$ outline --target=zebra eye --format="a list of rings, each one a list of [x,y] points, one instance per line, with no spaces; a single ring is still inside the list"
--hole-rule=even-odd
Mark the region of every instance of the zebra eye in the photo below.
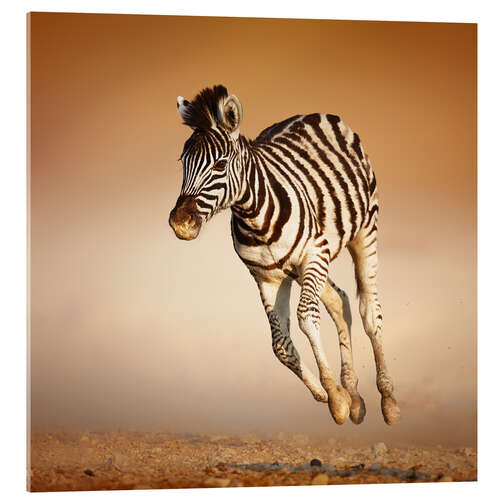
[[[212,166],[212,170],[214,170],[218,172],[222,172],[225,171],[226,166],[227,162],[225,159],[222,159],[218,161]]]

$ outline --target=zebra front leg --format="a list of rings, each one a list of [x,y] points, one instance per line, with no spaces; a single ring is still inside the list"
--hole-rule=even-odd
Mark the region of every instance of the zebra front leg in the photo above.
[[[302,361],[293,343],[289,333],[290,321],[290,309],[289,305],[292,280],[288,278],[284,278],[281,283],[273,282],[257,281],[259,288],[262,301],[266,311],[271,329],[273,351],[278,360],[298,376],[311,392],[316,401],[325,402],[329,400],[326,392],[317,379]]]
[[[322,294],[321,299],[330,315],[335,323],[338,333],[341,358],[341,381],[344,388],[349,392],[352,402],[350,409],[350,420],[356,424],[360,424],[363,420],[366,413],[366,407],[363,399],[360,395],[357,388],[358,384],[358,378],[354,370],[352,354],[351,337],[351,328],[352,320],[348,296],[344,291],[339,288],[329,279],[326,283]]]
[[[393,395],[394,387],[392,379],[389,375],[382,347],[382,313],[377,291],[376,280],[378,260],[377,251],[377,235],[376,224],[369,230],[363,228],[348,246],[350,252],[354,262],[359,296],[359,309],[362,319],[364,328],[371,342],[374,354],[377,376],[377,387],[381,395],[381,407],[384,419],[387,424],[396,423],[400,418],[400,410]]]
[[[300,327],[307,337],[311,345],[319,371],[321,383],[328,395],[328,403],[331,414],[337,424],[343,424],[348,417],[352,401],[348,392],[342,387],[337,385],[332,371],[328,363],[320,338],[320,320],[319,301],[327,279],[328,262],[324,261],[321,254],[314,260],[309,262],[305,268],[300,279],[301,285],[301,293],[297,313]]]

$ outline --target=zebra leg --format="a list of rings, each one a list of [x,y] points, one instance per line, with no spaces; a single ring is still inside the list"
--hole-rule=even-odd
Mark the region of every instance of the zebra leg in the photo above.
[[[321,255],[309,261],[300,278],[301,286],[301,291],[297,313],[300,327],[307,337],[311,345],[319,371],[321,383],[328,395],[328,403],[330,411],[336,423],[340,424],[344,423],[348,416],[351,403],[351,398],[349,394],[343,387],[336,385],[335,379],[326,357],[320,338],[320,320],[319,301],[327,279],[328,262],[324,262]]]
[[[257,281],[259,288],[262,301],[266,311],[271,329],[273,351],[279,361],[287,367],[298,376],[311,392],[316,401],[327,402],[328,398],[327,394],[317,379],[302,361],[293,343],[289,333],[290,323],[290,309],[289,305],[292,280],[286,277],[281,283],[261,281]]]
[[[376,224],[370,230],[363,228],[353,241],[349,243],[348,247],[354,262],[359,296],[359,309],[365,331],[370,339],[374,354],[377,376],[377,387],[381,395],[381,407],[385,422],[390,425],[400,420],[400,410],[393,395],[394,388],[392,379],[389,375],[382,347],[382,313],[377,290],[376,280],[378,260],[377,253],[377,235]]]
[[[344,291],[339,288],[329,279],[326,283],[322,294],[321,299],[331,317],[335,323],[338,332],[341,358],[341,379],[342,385],[349,393],[351,397],[352,403],[350,407],[350,419],[356,424],[360,424],[363,420],[366,413],[365,404],[357,389],[358,383],[358,378],[354,370],[353,364],[351,340],[351,328],[352,320],[348,296]]]

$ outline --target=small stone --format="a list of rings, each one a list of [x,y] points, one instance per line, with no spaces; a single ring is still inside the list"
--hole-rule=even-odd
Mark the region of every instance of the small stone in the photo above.
[[[103,469],[107,471],[108,471],[112,470],[113,464],[113,458],[111,457],[110,456],[104,465],[103,464]]]
[[[95,476],[95,473],[90,469],[85,469],[84,472],[86,475],[93,477]]]
[[[359,471],[364,469],[365,465],[364,463],[361,463],[350,467],[351,470]]]
[[[321,467],[322,464],[320,460],[315,458],[310,461],[310,466],[312,467],[316,466],[317,467]]]
[[[204,485],[210,487],[227,487],[230,483],[230,479],[226,478],[209,477],[204,481]]]
[[[371,449],[373,453],[377,455],[379,454],[383,454],[387,453],[388,449],[384,442],[380,442],[372,445]]]
[[[315,476],[314,477],[311,482],[311,485],[327,485],[328,483],[328,475],[323,473],[320,473]]]
[[[444,476],[439,479],[439,482],[452,482],[453,480],[453,478],[449,476]]]

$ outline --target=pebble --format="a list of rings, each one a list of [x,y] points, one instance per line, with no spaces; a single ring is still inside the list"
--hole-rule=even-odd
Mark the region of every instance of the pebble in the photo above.
[[[103,466],[103,469],[107,471],[108,471],[112,470],[113,464],[113,458],[111,457],[110,456]]]
[[[377,455],[379,454],[383,454],[387,453],[388,449],[384,442],[380,442],[372,445],[371,449],[373,453]]]
[[[86,469],[85,468],[84,473],[87,475],[92,477],[96,475],[95,474],[91,469]]]
[[[315,475],[311,482],[311,485],[327,485],[328,483],[328,475],[323,473],[322,473]]]
[[[230,484],[230,480],[229,478],[225,478],[209,477],[204,482],[205,485],[211,487],[226,487]]]
[[[444,476],[439,479],[439,482],[451,482],[453,481],[452,477],[448,476]]]
[[[320,460],[315,458],[310,461],[310,466],[312,467],[314,466],[321,467],[322,464]]]

